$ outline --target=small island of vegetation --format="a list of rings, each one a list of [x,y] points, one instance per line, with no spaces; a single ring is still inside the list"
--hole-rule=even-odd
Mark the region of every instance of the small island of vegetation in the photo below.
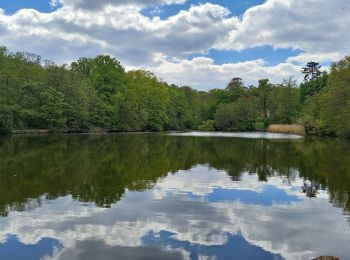
[[[40,56],[28,53],[12,53],[5,47],[0,47],[0,132],[4,134],[29,129],[47,129],[51,131],[80,132],[112,131],[119,132],[187,130],[220,131],[241,131],[264,130],[271,124],[296,124],[304,126],[307,134],[313,135],[350,137],[350,57],[346,57],[340,61],[333,63],[329,71],[321,72],[318,63],[310,62],[302,71],[305,75],[305,81],[299,85],[291,76],[279,84],[271,84],[268,78],[259,80],[258,86],[245,86],[241,78],[237,77],[232,79],[225,89],[213,89],[207,92],[196,90],[186,86],[169,85],[150,72],[139,70],[126,71],[119,61],[107,55],[101,55],[94,58],[82,58],[68,65],[57,65],[50,61],[43,60]]]

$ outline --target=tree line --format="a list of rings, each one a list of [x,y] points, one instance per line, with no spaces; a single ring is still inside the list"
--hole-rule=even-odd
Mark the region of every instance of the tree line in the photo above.
[[[310,62],[302,71],[305,75],[305,81],[300,85],[291,77],[278,84],[271,84],[268,79],[260,79],[258,86],[246,86],[240,78],[233,78],[224,89],[213,89],[207,92],[196,90],[186,86],[169,85],[149,71],[138,70],[126,71],[119,61],[107,55],[101,55],[94,58],[82,58],[68,65],[59,66],[36,55],[28,53],[12,53],[5,47],[0,47],[0,132],[5,133],[22,129],[39,129],[62,130],[70,132],[107,130],[108,131],[154,131],[175,130],[242,131],[264,129],[270,124],[289,124],[296,123],[303,124],[309,134],[332,135],[350,137],[350,56],[332,64],[330,72],[320,72],[320,65]]]

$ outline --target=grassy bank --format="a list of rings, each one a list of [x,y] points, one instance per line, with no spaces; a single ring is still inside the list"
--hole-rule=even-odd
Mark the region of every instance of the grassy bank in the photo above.
[[[77,130],[57,129],[24,129],[22,130],[13,130],[9,132],[9,134],[18,135],[44,135],[58,133],[66,134],[85,133],[89,133],[89,132],[93,133],[97,133],[106,132],[105,130],[98,129],[90,130],[92,131],[86,130]]]
[[[59,134],[97,134],[118,133],[149,133],[153,131],[121,131],[110,129],[96,128],[92,128],[94,129],[28,129],[14,130],[1,133],[0,134],[1,135],[40,135]]]
[[[39,130],[27,129],[29,130],[13,130],[10,132],[9,133],[17,135],[41,135],[48,134],[51,132],[47,129]]]

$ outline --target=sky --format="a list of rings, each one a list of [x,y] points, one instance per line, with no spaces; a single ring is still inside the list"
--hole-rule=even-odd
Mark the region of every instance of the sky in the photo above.
[[[232,77],[241,77],[247,85],[256,84],[258,79],[269,78],[272,83],[280,83],[285,77],[294,76],[296,80],[302,80],[300,69],[309,61],[318,61],[327,69],[332,61],[336,61],[349,54],[350,30],[350,0],[159,0],[0,0],[0,45],[6,46],[13,52],[20,51],[36,53],[59,64],[69,63],[83,56],[92,57],[102,54],[111,55],[119,60],[128,69],[141,69],[150,70],[170,84],[185,85],[201,90],[206,90],[225,87]]]

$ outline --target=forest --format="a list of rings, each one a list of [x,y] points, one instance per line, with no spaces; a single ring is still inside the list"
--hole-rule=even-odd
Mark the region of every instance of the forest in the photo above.
[[[187,130],[220,131],[240,131],[263,130],[271,124],[300,124],[305,126],[307,134],[325,136],[339,136],[350,139],[350,56],[332,64],[329,71],[322,71],[317,63],[309,62],[301,72],[305,74],[305,81],[299,85],[291,76],[278,84],[273,84],[267,79],[260,79],[257,86],[246,86],[238,74],[231,80],[224,89],[213,89],[207,92],[195,90],[188,86],[169,85],[151,72],[139,70],[126,71],[117,59],[106,55],[101,55],[94,58],[81,58],[69,65],[59,65],[30,53],[12,53],[5,47],[0,47],[0,134],[10,133],[14,130],[35,129],[48,129],[53,132],[57,131],[72,132],[95,132],[99,131],[120,132]]]

